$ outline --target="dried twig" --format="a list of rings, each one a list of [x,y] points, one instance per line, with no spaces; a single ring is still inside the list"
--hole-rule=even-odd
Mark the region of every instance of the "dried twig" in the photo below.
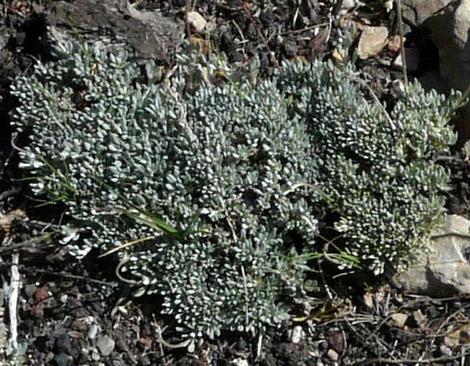
[[[248,311],[248,298],[247,283],[246,278],[245,271],[243,266],[241,266],[241,270],[242,274],[244,288],[245,302],[245,326],[248,326],[249,322]]]
[[[51,235],[52,234],[44,234],[44,235],[27,240],[18,243],[14,243],[7,246],[4,246],[0,247],[0,253],[10,252],[14,250],[20,250],[33,251],[38,248],[33,247],[36,244],[38,244],[45,240],[49,239]]]
[[[8,347],[12,353],[16,352],[18,348],[17,339],[18,334],[17,331],[18,322],[17,319],[17,312],[18,300],[20,284],[20,276],[18,268],[19,262],[19,254],[15,252],[12,256],[10,289],[9,296],[8,304],[10,327],[10,333],[8,341]]]

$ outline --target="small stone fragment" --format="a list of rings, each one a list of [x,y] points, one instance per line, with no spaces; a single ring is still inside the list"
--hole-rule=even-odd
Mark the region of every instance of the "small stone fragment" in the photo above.
[[[372,309],[374,305],[373,299],[373,295],[369,292],[368,292],[363,295],[363,299],[365,304],[368,308]]]
[[[408,315],[403,313],[396,313],[391,315],[391,319],[394,326],[401,328],[403,328],[408,318]]]
[[[336,362],[339,358],[339,354],[333,349],[329,349],[327,353],[327,356],[331,361]]]
[[[208,22],[197,12],[195,11],[191,11],[187,13],[187,21],[190,26],[197,32],[199,33],[203,32]]]
[[[357,1],[355,0],[343,0],[341,3],[341,7],[340,12],[344,14],[356,7],[357,3]]]
[[[428,320],[426,316],[426,315],[423,314],[420,309],[417,310],[413,312],[413,317],[416,322],[421,328],[426,326]]]
[[[444,337],[444,345],[450,348],[454,348],[458,346],[459,344],[460,333],[459,331],[455,331],[449,334]]]
[[[53,359],[55,365],[58,366],[68,366],[69,364],[69,356],[65,353],[60,353],[56,355],[55,355]]]
[[[444,337],[444,343],[447,347],[452,348],[458,347],[458,346],[463,344],[468,345],[470,342],[470,323],[466,323],[449,333]]]
[[[448,356],[452,356],[453,354],[452,350],[444,344],[442,344],[439,348],[440,351],[442,355]]]
[[[115,345],[115,341],[111,338],[107,336],[102,336],[97,339],[97,341],[96,345],[100,352],[103,356],[107,356],[111,354],[113,352]]]
[[[36,292],[37,287],[36,286],[35,284],[29,284],[25,286],[24,289],[26,296],[29,298],[33,297],[33,296]]]
[[[234,366],[249,366],[249,364],[247,360],[246,359],[238,358],[236,359],[235,359],[230,363]]]
[[[98,326],[96,324],[92,324],[88,332],[88,335],[87,335],[89,339],[95,339],[96,336],[98,331]]]
[[[295,344],[297,344],[301,342],[305,335],[305,333],[302,327],[300,326],[295,326],[290,332],[290,341]]]
[[[368,26],[364,26],[359,41],[357,54],[360,59],[366,59],[376,55],[380,53],[386,45],[388,37],[388,29],[383,26],[376,27]]]

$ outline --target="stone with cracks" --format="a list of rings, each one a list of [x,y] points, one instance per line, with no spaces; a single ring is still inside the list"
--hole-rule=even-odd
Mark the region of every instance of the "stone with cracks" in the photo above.
[[[423,254],[416,264],[403,272],[395,275],[394,280],[395,284],[402,288],[405,292],[438,297],[444,297],[456,294],[470,294],[470,221],[458,215],[450,215],[445,218],[445,222],[434,233],[429,254]]]

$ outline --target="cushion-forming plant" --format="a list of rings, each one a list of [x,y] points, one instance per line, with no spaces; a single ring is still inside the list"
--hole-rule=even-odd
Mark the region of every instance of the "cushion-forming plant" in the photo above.
[[[178,75],[158,86],[139,82],[139,70],[124,53],[114,50],[110,52],[99,46],[67,44],[59,48],[57,62],[49,64],[37,63],[32,76],[18,78],[11,91],[21,102],[12,118],[19,131],[29,131],[32,142],[20,152],[22,164],[37,180],[31,185],[34,192],[50,201],[63,203],[79,235],[72,229],[69,244],[76,254],[85,255],[93,246],[104,252],[118,248],[121,259],[119,275],[149,293],[158,293],[163,299],[163,313],[173,315],[182,333],[191,338],[216,335],[223,329],[255,332],[267,325],[277,326],[288,316],[283,302],[302,292],[304,267],[295,247],[294,236],[306,242],[312,242],[317,230],[316,203],[320,200],[314,189],[316,169],[305,127],[301,119],[289,117],[287,102],[272,80],[254,84],[233,82],[216,87],[203,79],[194,93],[187,92],[189,80],[212,69],[195,66],[185,58],[181,59]]]
[[[387,265],[399,270],[411,264],[420,250],[426,250],[431,229],[443,211],[444,199],[443,193],[449,181],[449,172],[435,161],[437,157],[449,153],[449,146],[455,142],[456,135],[448,124],[451,116],[462,102],[460,93],[452,93],[448,99],[434,91],[426,92],[416,81],[405,88],[402,96],[389,112],[351,66],[339,68],[329,63],[316,63],[308,65],[298,63],[285,65],[279,76],[279,87],[291,98],[293,115],[301,116],[307,125],[318,169],[318,177],[329,211],[339,215],[334,227],[342,235],[338,241],[344,249],[377,273],[382,273]]]
[[[287,317],[288,305],[294,297],[303,295],[307,253],[314,251],[315,238],[324,212],[336,213],[335,228],[342,237],[327,250],[342,249],[379,274],[386,265],[404,268],[425,245],[428,229],[442,211],[443,199],[439,192],[446,188],[449,173],[432,161],[437,154],[445,153],[455,137],[447,122],[459,99],[453,96],[447,101],[435,92],[425,93],[418,84],[411,84],[389,112],[380,104],[351,67],[336,67],[328,63],[286,63],[272,79],[255,83],[236,79],[234,71],[224,63],[181,57],[172,77],[159,84],[146,83],[137,65],[123,52],[98,45],[69,43],[58,46],[56,63],[37,63],[31,77],[18,77],[11,90],[20,102],[12,117],[19,132],[29,132],[32,141],[20,151],[21,163],[36,179],[31,185],[33,192],[52,203],[63,202],[70,219],[66,241],[74,254],[83,256],[93,247],[105,252],[116,251],[120,257],[119,276],[147,293],[157,293],[162,299],[162,313],[173,316],[181,333],[191,341],[202,336],[216,337],[223,329],[256,332],[267,326],[277,326]]]

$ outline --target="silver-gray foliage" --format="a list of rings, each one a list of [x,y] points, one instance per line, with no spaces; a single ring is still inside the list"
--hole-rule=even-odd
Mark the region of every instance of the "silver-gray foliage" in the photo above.
[[[163,313],[173,315],[184,335],[194,337],[217,335],[223,329],[255,332],[267,325],[277,326],[288,316],[282,300],[302,293],[304,265],[294,249],[293,234],[307,242],[312,242],[318,228],[315,205],[320,200],[312,187],[316,181],[316,169],[305,127],[301,119],[289,117],[287,102],[272,80],[253,85],[246,83],[225,83],[221,86],[213,86],[203,80],[195,93],[185,93],[190,79],[200,71],[211,73],[211,67],[182,60],[171,81],[158,86],[139,82],[139,71],[124,53],[114,50],[110,52],[96,45],[79,46],[67,43],[58,49],[59,61],[49,64],[38,63],[31,77],[19,77],[11,91],[21,102],[12,118],[19,131],[28,131],[32,137],[31,143],[20,152],[22,165],[38,178],[32,185],[33,191],[50,201],[64,203],[77,228],[81,228],[80,241],[71,241],[71,247],[83,255],[92,247],[105,251],[120,247],[121,264],[119,274],[149,293],[157,293],[163,297]],[[73,229],[68,239],[78,239]],[[168,224],[161,232],[160,219]]]
[[[449,172],[432,160],[438,156],[449,152],[449,146],[455,142],[456,137],[448,123],[451,116],[461,102],[460,93],[454,93],[447,99],[434,91],[426,93],[418,83],[412,83],[405,88],[402,96],[389,112],[351,67],[338,68],[326,63],[316,63],[312,65],[286,64],[279,78],[279,87],[292,98],[294,114],[302,116],[307,125],[318,164],[319,179],[329,210],[337,213],[338,217],[335,227],[342,235],[341,241],[347,251],[358,258],[377,273],[382,273],[387,264],[399,269],[411,264],[419,250],[425,250],[430,229],[443,209],[444,202],[443,193],[449,181]]]
[[[30,132],[32,142],[20,152],[22,166],[38,179],[31,185],[34,192],[52,202],[62,202],[72,220],[68,237],[70,249],[82,255],[94,247],[104,252],[117,248],[121,260],[119,274],[148,293],[158,293],[163,299],[163,313],[173,315],[183,333],[192,338],[217,335],[222,329],[256,331],[267,325],[278,325],[288,314],[283,301],[303,293],[306,252],[312,251],[322,212],[335,212],[338,216],[335,229],[342,233],[341,246],[378,273],[387,265],[406,266],[425,243],[427,229],[442,210],[443,200],[439,192],[446,188],[449,174],[432,160],[436,154],[446,152],[455,137],[446,122],[458,99],[452,97],[448,103],[436,93],[426,93],[416,84],[411,84],[390,112],[373,99],[352,68],[317,62],[311,65],[286,64],[272,80],[254,83],[231,80],[231,69],[225,65],[182,57],[172,76],[159,85],[142,82],[139,69],[123,52],[94,45],[69,44],[58,47],[58,61],[50,64],[37,63],[31,76],[18,78],[11,89],[20,102],[12,118],[18,130]],[[218,70],[229,78],[223,83],[214,76]],[[302,254],[294,249],[303,246]]]

